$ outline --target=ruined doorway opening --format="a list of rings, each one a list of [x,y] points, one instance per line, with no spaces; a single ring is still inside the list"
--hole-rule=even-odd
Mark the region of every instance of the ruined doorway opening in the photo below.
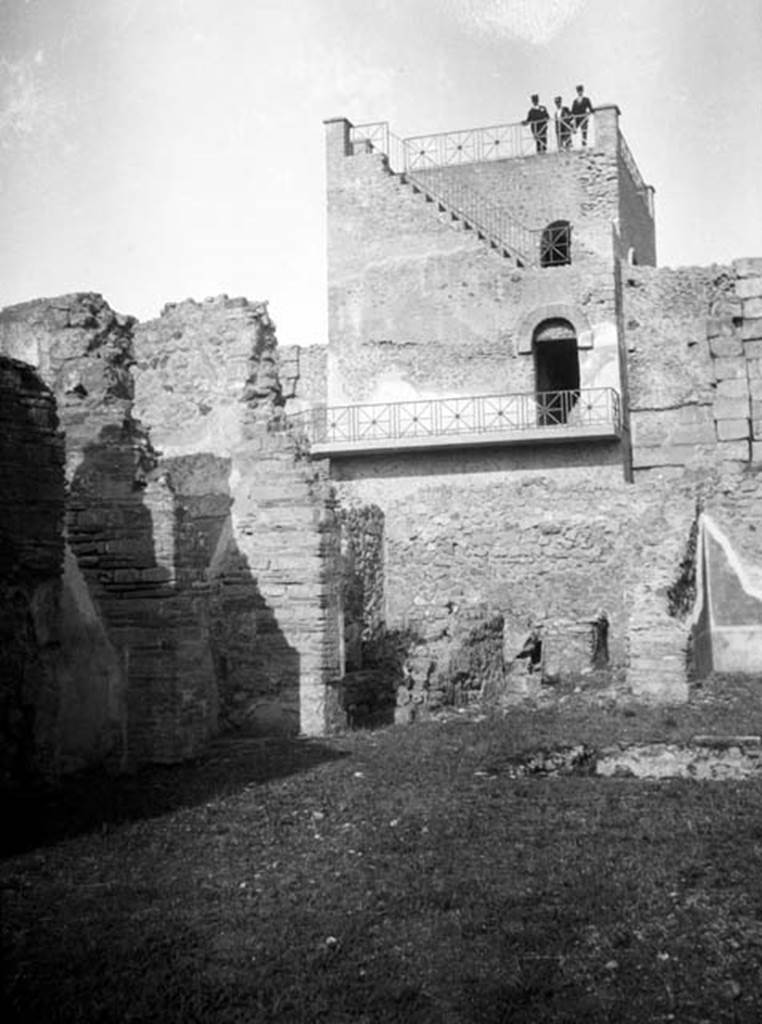
[[[553,319],[542,322],[536,329],[533,336],[533,347],[535,371],[535,388],[538,412],[538,425],[543,426],[561,425],[566,423],[579,398],[580,374],[577,341],[573,326],[565,319]]]

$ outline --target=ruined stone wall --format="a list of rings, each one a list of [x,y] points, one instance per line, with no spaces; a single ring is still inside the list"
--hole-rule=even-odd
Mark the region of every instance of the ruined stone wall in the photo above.
[[[66,555],[60,616],[61,647],[56,660],[61,689],[61,767],[77,767],[91,760],[106,760],[119,767],[147,760],[173,760],[193,753],[216,726],[208,637],[201,595],[183,587],[175,569],[184,540],[170,483],[156,473],[156,453],[132,413],[132,318],[118,316],[98,294],[81,294],[13,306],[0,313],[0,348],[34,359],[56,395],[65,439],[69,495],[66,508]]]
[[[327,404],[327,345],[312,345],[310,346],[279,346],[277,352],[277,370],[284,398],[288,403],[289,414]]]
[[[460,469],[432,455],[399,456],[362,465],[356,460],[336,460],[333,469],[341,499],[377,503],[384,513],[387,629],[413,632],[436,662],[440,645],[451,633],[459,610],[479,606],[504,617],[507,659],[514,658],[532,625],[541,622],[549,635],[555,635],[556,660],[563,664],[564,647],[578,628],[587,628],[602,608],[610,619],[609,646],[612,672],[619,680],[641,694],[675,698],[685,696],[688,626],[670,617],[666,593],[677,574],[695,513],[695,496],[691,487],[632,488],[613,472],[609,478],[572,462],[552,473],[495,464],[489,469],[461,453]]]
[[[133,415],[150,428],[153,445],[165,456],[207,452],[228,455],[246,436],[251,424],[267,421],[280,401],[280,389],[276,369],[276,338],[266,304],[223,295],[200,302],[190,300],[165,306],[158,318],[134,326],[134,400]]]
[[[168,307],[159,319],[136,329],[134,319],[115,314],[99,295],[81,294],[14,306],[0,313],[0,349],[35,361],[57,397],[65,439],[69,496],[66,509],[66,558],[59,620],[61,640],[56,658],[61,707],[59,763],[65,768],[104,759],[120,767],[145,761],[170,761],[193,755],[218,727],[323,732],[327,718],[326,681],[339,673],[338,596],[331,567],[338,562],[338,534],[328,489],[317,485],[313,468],[297,466],[298,446],[287,434],[277,434],[281,396],[275,365],[275,336],[264,304],[223,298]]]
[[[157,469],[166,473],[179,498],[186,522],[193,522],[202,542],[195,549],[195,587],[205,586],[211,595],[208,610],[222,726],[252,732],[322,732],[333,713],[324,686],[339,674],[338,590],[333,578],[338,560],[338,528],[329,491],[320,484],[321,473],[298,459],[298,447],[288,434],[275,431],[283,401],[276,336],[265,304],[222,296],[199,303],[191,301],[166,307],[159,318],[135,328],[135,410],[151,427],[151,437],[163,453]],[[320,377],[320,359],[309,354],[305,363]]]
[[[58,613],[63,570],[64,454],[53,395],[27,364],[0,356],[0,786],[6,786],[55,767],[59,745],[59,687],[54,661],[59,638]]]
[[[757,438],[760,433],[759,411],[762,377],[760,320],[757,314],[762,311],[762,261],[740,260],[732,266],[651,270],[629,267],[623,269],[623,318],[628,354],[629,402],[633,447],[633,465],[637,475],[657,469],[679,472],[686,468],[698,471],[714,465],[737,472],[760,458]]]

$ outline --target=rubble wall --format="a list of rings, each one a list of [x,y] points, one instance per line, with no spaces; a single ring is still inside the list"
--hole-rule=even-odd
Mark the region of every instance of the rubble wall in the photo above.
[[[335,460],[333,471],[341,500],[376,503],[384,513],[387,629],[413,631],[435,657],[438,640],[451,634],[458,610],[478,606],[504,618],[507,661],[515,657],[533,624],[542,624],[547,633],[567,636],[582,624],[590,624],[603,609],[611,622],[608,640],[611,675],[638,693],[665,699],[685,697],[689,624],[671,617],[666,593],[680,571],[680,563],[695,515],[695,492],[691,485],[634,488],[617,477],[602,479],[598,472],[568,466],[553,473],[477,468],[464,462],[456,469],[431,455],[415,454],[360,464],[360,460]]]

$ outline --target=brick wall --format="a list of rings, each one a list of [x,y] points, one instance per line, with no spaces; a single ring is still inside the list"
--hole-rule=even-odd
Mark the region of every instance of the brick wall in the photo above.
[[[118,766],[147,761],[170,761],[193,755],[219,726],[258,731],[323,731],[332,712],[326,686],[339,672],[338,594],[334,579],[339,552],[330,494],[308,464],[297,466],[298,448],[288,435],[270,432],[279,425],[281,392],[276,370],[275,336],[264,304],[225,298],[167,307],[160,318],[142,326],[113,312],[99,295],[79,294],[12,307],[0,313],[0,348],[36,362],[58,400],[65,438],[69,493],[66,510],[66,559],[58,621],[61,639],[55,660],[61,690],[59,764],[65,768],[104,758]]]
[[[58,722],[60,694],[55,662],[59,638],[58,614],[63,567],[64,455],[53,395],[27,364],[0,356],[0,787],[27,780],[37,772],[55,769],[59,743]]]

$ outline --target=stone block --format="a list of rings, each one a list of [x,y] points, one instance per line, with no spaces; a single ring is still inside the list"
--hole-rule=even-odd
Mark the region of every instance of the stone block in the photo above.
[[[762,275],[762,257],[752,257],[750,258],[740,258],[733,261],[733,267],[739,278],[755,277]]]
[[[715,393],[717,398],[747,398],[749,391],[749,386],[747,381],[741,377],[734,379],[721,380],[717,385]]]
[[[762,358],[754,358],[750,359],[747,359],[747,374],[749,378],[755,378],[757,379],[762,378]]]
[[[752,441],[751,448],[751,461],[756,464],[762,464],[762,438]]]
[[[721,357],[713,359],[713,369],[717,380],[720,380],[746,377],[746,360],[742,357]]]
[[[739,335],[735,334],[727,334],[729,335],[718,336],[710,338],[710,351],[713,356],[718,357],[735,357],[743,355],[743,344]]]
[[[732,316],[715,316],[707,319],[707,338],[712,339],[722,337],[732,337],[735,332],[735,328]]]
[[[762,317],[757,316],[753,318],[751,316],[745,319],[741,326],[741,336],[744,341],[756,339],[762,339]]]
[[[646,447],[638,446],[633,449],[633,468],[640,469],[654,467],[676,465],[686,465],[694,453],[693,445],[660,445]]]
[[[759,276],[743,278],[737,281],[735,290],[738,297],[742,299],[757,298],[762,296],[762,274]]]
[[[743,352],[747,359],[762,358],[762,338],[743,341]]]
[[[722,441],[718,442],[718,453],[723,460],[745,462],[749,461],[750,445],[749,441]]]
[[[726,419],[735,419],[748,418],[749,412],[749,398],[744,396],[736,398],[728,398],[718,397],[715,401],[713,407],[715,420]]]
[[[744,318],[758,318],[762,317],[762,297],[754,297],[756,298],[745,299],[743,302],[743,312]]]
[[[731,441],[745,439],[749,437],[750,429],[749,419],[731,419],[729,420],[719,420],[716,425],[718,441]]]

